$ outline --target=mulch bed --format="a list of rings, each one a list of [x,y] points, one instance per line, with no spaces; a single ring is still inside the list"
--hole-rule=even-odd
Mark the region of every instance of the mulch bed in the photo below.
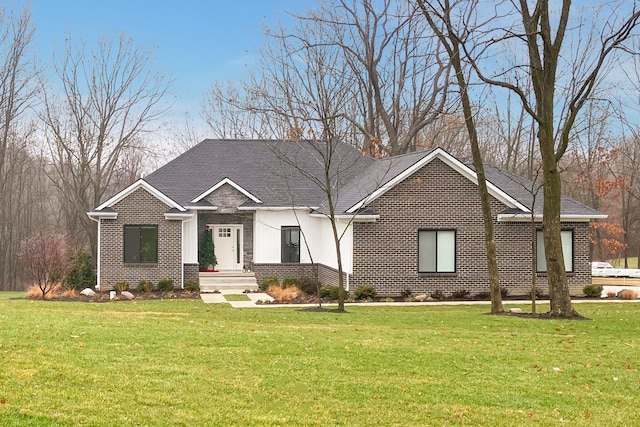
[[[168,293],[163,293],[160,291],[155,291],[148,293],[143,293],[131,292],[135,296],[134,300],[119,299],[119,295],[115,300],[120,301],[154,300],[169,299],[199,299],[201,293],[177,289]],[[45,301],[58,301],[81,302],[95,302],[99,303],[106,302],[110,302],[109,290],[104,292],[96,292],[95,296],[91,297],[84,296],[77,292],[72,296],[67,294],[63,295],[47,295]],[[42,300],[41,295],[35,296],[31,296],[27,295],[26,298],[36,300]]]

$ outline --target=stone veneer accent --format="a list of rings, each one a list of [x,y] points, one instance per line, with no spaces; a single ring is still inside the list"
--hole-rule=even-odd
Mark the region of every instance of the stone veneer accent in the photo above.
[[[130,286],[135,288],[140,280],[149,280],[155,284],[161,279],[173,279],[174,287],[178,288],[182,286],[182,255],[181,251],[182,225],[182,220],[168,220],[164,219],[164,213],[168,211],[169,207],[141,187],[111,207],[119,214],[116,220],[101,219],[100,259],[101,265],[101,289],[106,290],[111,290],[117,281],[127,280]],[[158,225],[158,263],[138,263],[134,264],[124,263],[124,254],[123,247],[124,233],[123,229],[124,225]]]
[[[206,197],[204,199],[219,209],[212,211],[200,211],[198,214],[198,240],[202,235],[205,226],[209,224],[218,224],[222,225],[227,224],[243,224],[243,261],[247,268],[253,259],[253,212],[248,212],[238,211],[238,207],[250,199],[227,183]]]
[[[396,296],[406,289],[411,290],[413,294],[430,293],[439,290],[449,295],[455,291],[468,290],[472,295],[489,291],[483,223],[477,186],[437,158],[367,206],[381,216],[375,223],[354,223],[354,273],[351,279],[351,290],[360,285],[373,285],[381,296]],[[529,223],[516,223],[496,222],[495,233],[501,285],[507,289],[510,295],[524,295],[531,290],[531,231]],[[419,229],[456,229],[456,273],[431,274],[417,273],[418,249],[418,233]],[[581,294],[584,286],[590,283],[590,261],[587,223],[567,223],[562,226],[574,230],[574,273],[569,273],[570,290],[572,294]],[[544,293],[548,292],[546,276],[540,273],[537,278],[537,286]],[[494,217],[507,207],[493,198],[492,209]]]

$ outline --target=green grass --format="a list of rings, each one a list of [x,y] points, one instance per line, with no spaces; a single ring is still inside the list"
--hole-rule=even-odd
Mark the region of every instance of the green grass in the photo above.
[[[0,371],[0,418],[3,426],[127,426],[138,425],[363,426],[472,425],[495,426],[532,425],[629,425],[640,418],[638,398],[640,387],[640,305],[633,303],[580,304],[577,309],[593,321],[536,320],[484,315],[488,306],[351,307],[348,314],[300,312],[292,308],[232,309],[227,304],[207,305],[198,300],[166,300],[101,303],[47,302],[8,298],[17,295],[0,293],[0,351],[3,361]]]
[[[638,257],[630,257],[629,256],[628,261],[629,268],[637,269],[638,267]],[[614,267],[623,268],[624,266],[624,258],[620,258],[620,259],[611,260],[609,261]]]
[[[225,294],[224,296],[227,301],[250,301],[250,298],[245,294]]]

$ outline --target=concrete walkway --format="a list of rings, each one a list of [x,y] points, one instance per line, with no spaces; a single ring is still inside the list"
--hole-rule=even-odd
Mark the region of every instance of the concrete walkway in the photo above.
[[[230,293],[201,293],[200,296],[204,303],[229,303],[234,308],[250,308],[264,306],[268,306],[268,304],[256,304],[260,301],[265,302],[269,302],[274,301],[272,297],[265,293],[248,293],[244,294],[238,293],[237,294],[245,295],[250,299],[247,301],[230,301],[225,298],[225,295],[230,295]]]
[[[228,303],[234,308],[295,308],[316,307],[317,303],[309,304],[257,304],[258,301],[270,302],[274,299],[265,293],[251,293],[243,294],[249,297],[251,301],[227,301],[223,293],[202,293],[201,297],[204,303]],[[346,307],[363,306],[383,307],[432,306],[480,305],[490,305],[491,301],[482,301],[470,300],[468,301],[440,301],[418,302],[392,302],[346,303]],[[640,303],[640,300],[624,300],[612,298],[599,300],[591,299],[586,299],[572,300],[573,303]],[[531,300],[503,300],[504,306],[512,306],[531,305]],[[336,307],[338,303],[323,303],[322,306],[327,308]],[[536,304],[549,304],[549,300],[536,300]]]

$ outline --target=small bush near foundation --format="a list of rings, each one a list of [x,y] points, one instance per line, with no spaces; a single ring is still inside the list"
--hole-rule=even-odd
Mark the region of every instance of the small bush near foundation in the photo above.
[[[267,288],[266,292],[277,301],[289,301],[294,299],[301,295],[302,291],[295,285],[291,286],[285,288],[278,284],[279,285],[271,285]]]
[[[600,297],[603,289],[603,286],[599,285],[588,285],[583,288],[583,291],[586,297]]]
[[[412,295],[410,295],[403,298],[404,303],[405,302],[416,302],[416,297]]]
[[[454,291],[452,294],[452,298],[455,299],[465,299],[469,297],[470,293],[468,290],[464,289],[462,290]]]
[[[174,286],[173,285],[173,280],[169,279],[163,279],[158,282],[157,288],[164,293],[172,291]]]
[[[412,290],[407,288],[407,289],[402,290],[400,295],[403,299],[409,297],[413,295],[413,291]]]
[[[506,298],[509,294],[509,290],[503,287],[500,288],[501,296],[502,298]]]
[[[354,292],[355,299],[358,300],[364,300],[373,299],[376,295],[377,293],[375,289],[371,286],[361,285],[362,286],[358,286]]]
[[[184,289],[187,291],[192,292],[196,292],[200,290],[198,282],[193,280],[186,280],[184,284]]]
[[[114,284],[114,290],[116,290],[118,292],[128,291],[129,289],[129,283],[126,281],[119,281]]]
[[[264,278],[261,285],[261,290],[266,290],[272,285],[278,285],[279,281],[277,277],[273,277],[269,276]]]
[[[614,292],[609,291],[608,293],[607,291],[607,298],[614,298],[616,297],[616,293]]]
[[[78,249],[71,256],[72,267],[66,279],[66,284],[69,288],[76,289],[81,289],[87,287],[91,287],[95,286],[96,280],[96,276],[94,272],[93,260],[90,252],[83,249]]]
[[[154,286],[152,282],[148,280],[140,280],[136,288],[136,291],[140,293],[149,293],[153,291]]]
[[[301,277],[297,285],[304,293],[311,295],[317,295],[319,282],[311,278],[307,277]]]
[[[442,290],[437,290],[430,294],[430,296],[434,299],[441,300],[445,299],[445,296]]]
[[[623,289],[618,293],[618,297],[624,300],[633,300],[637,299],[637,293],[634,291],[627,289]]]
[[[320,293],[320,297],[323,298],[329,298],[333,300],[338,300],[339,298],[339,287],[335,286],[326,285],[321,288]]]
[[[474,295],[474,299],[479,300],[489,300],[490,298],[490,293],[488,292],[480,292]]]
[[[286,277],[288,278],[284,278],[282,282],[282,287],[285,288],[292,286],[297,286],[298,282],[299,279],[294,277]]]

